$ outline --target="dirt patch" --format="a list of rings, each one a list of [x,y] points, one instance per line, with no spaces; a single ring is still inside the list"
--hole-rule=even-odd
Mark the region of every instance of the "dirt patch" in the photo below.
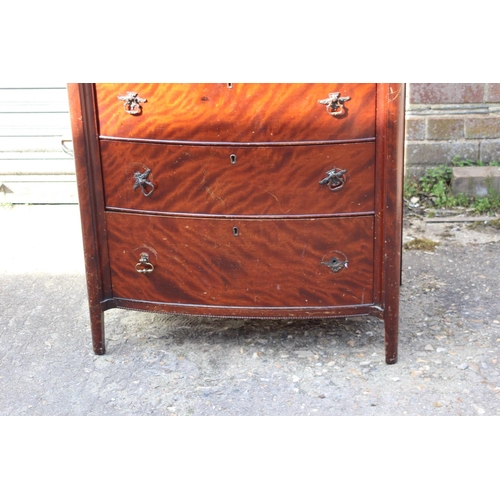
[[[468,229],[484,232],[493,233],[496,231],[500,231],[500,219],[492,219],[494,220],[476,221],[468,225]]]
[[[459,212],[456,211],[452,213],[436,213],[436,216],[428,217],[424,214],[406,213],[403,222],[403,241],[405,250],[408,249],[406,245],[416,239],[433,241],[442,244],[440,245],[457,243],[462,245],[475,244],[482,244],[500,241],[500,218],[494,217],[472,217],[467,211]],[[432,251],[425,248],[420,248],[420,250],[427,251]]]
[[[415,238],[411,240],[404,243],[404,250],[424,250],[431,251],[435,250],[436,246],[440,245],[440,243],[426,238]]]

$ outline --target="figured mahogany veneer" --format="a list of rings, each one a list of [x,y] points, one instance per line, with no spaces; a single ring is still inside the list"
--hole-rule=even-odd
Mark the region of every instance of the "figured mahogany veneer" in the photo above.
[[[269,142],[349,140],[375,137],[375,84],[232,84],[232,88],[225,84],[116,84],[96,84],[98,118],[101,136],[113,137],[197,142]],[[317,101],[328,97],[333,90],[351,98],[344,106],[346,113],[334,120]],[[124,103],[116,98],[123,96],[131,90],[148,101],[141,104],[143,113],[124,120]]]
[[[234,317],[273,318],[302,318],[374,315],[384,320],[386,363],[397,362],[401,255],[404,101],[403,84],[126,84],[74,84],[68,85],[86,265],[91,324],[94,352],[104,354],[104,310],[120,307],[159,312]]]
[[[105,200],[107,208],[169,213],[182,213],[248,215],[281,215],[326,214],[374,211],[374,193],[375,143],[343,144],[315,146],[255,147],[211,147],[125,143],[114,141],[101,141]],[[332,191],[320,182],[329,170],[336,167],[346,171],[343,190]],[[148,178],[153,183],[155,190],[152,196],[143,196],[141,189],[132,190],[135,172],[143,172],[148,169],[152,170]]]
[[[371,304],[373,299],[373,217],[300,219],[227,219],[223,220],[198,218],[152,216],[109,213],[106,218],[111,271],[111,282],[115,297],[191,305],[214,306],[223,305],[247,309],[246,316],[266,315],[265,308],[271,308],[275,314],[281,309],[285,317],[287,307],[324,307]],[[155,268],[152,273],[139,276],[134,267],[144,251]],[[339,259],[348,258],[347,266],[334,273],[326,264],[334,255]]]

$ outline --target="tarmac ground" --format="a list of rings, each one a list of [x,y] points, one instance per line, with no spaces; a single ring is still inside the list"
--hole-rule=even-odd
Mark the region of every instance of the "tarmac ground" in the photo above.
[[[384,364],[383,322],[373,317],[320,320],[242,320],[175,316],[114,309],[106,312],[107,354],[101,357],[92,353],[78,205],[0,206],[0,309],[0,416],[428,416],[500,416],[500,230],[486,226],[473,229],[463,222],[430,223],[419,217],[405,216],[405,241],[424,236],[440,243],[434,250],[404,250],[398,364]]]

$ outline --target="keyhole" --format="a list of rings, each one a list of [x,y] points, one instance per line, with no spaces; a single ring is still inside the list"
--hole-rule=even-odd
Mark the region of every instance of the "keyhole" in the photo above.
[[[227,88],[232,88],[233,84],[231,83],[227,83]]]
[[[235,236],[239,236],[239,228],[237,227],[233,227],[233,235]]]
[[[231,164],[234,164],[232,165],[236,164],[236,156],[235,154],[231,154],[230,157]]]

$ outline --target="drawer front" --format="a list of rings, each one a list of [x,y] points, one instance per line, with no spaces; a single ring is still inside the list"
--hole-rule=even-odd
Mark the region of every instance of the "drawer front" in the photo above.
[[[106,213],[113,297],[176,304],[237,307],[284,307],[322,307],[367,304],[373,302],[373,218],[368,216],[347,218],[289,219],[226,219],[150,216],[114,213]]]
[[[364,143],[321,146],[224,147],[161,145],[113,141],[101,141],[101,149],[106,203],[107,207],[156,212],[243,215],[288,215],[369,212],[374,210],[374,165],[375,147],[373,143]]]
[[[96,84],[96,90],[100,132],[102,136],[182,141],[225,142],[315,141],[357,139],[375,136],[375,108],[376,84],[230,84],[211,84]],[[339,98],[349,97],[349,101],[336,103],[334,95],[331,105],[317,102],[330,99],[330,94],[340,93]],[[146,102],[135,102],[139,99]]]

